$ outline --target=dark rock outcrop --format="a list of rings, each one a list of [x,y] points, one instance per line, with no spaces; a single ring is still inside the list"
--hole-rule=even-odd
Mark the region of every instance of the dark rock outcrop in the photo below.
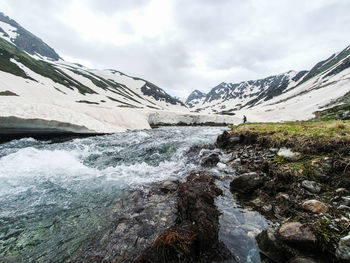
[[[236,145],[240,142],[240,138],[235,136],[231,136],[227,131],[224,131],[223,134],[222,134],[217,137],[216,144],[217,147],[225,149],[234,147]]]
[[[17,28],[17,34],[18,34],[17,38],[13,40],[14,44],[16,44],[16,46],[32,55],[38,54],[56,61],[60,59],[60,57],[55,51],[55,50],[42,41],[42,40],[31,33],[18,24],[17,22],[4,15],[4,14],[0,12],[0,21],[7,23],[16,28]]]
[[[223,243],[218,240],[219,218],[219,212],[214,203],[214,198],[222,194],[222,190],[215,185],[213,177],[204,173],[193,173],[188,176],[187,181],[179,186],[178,195],[178,219],[176,224],[165,231],[145,250],[135,262],[142,263],[155,262],[205,262],[220,261],[232,257],[231,253],[227,249]]]
[[[204,157],[201,161],[201,166],[209,168],[211,168],[217,165],[218,162],[220,161],[219,154],[215,153],[211,153],[209,156]]]
[[[249,173],[245,173],[233,179],[230,185],[231,192],[236,192],[236,191],[243,194],[248,194],[252,192],[256,189],[261,185],[262,185],[265,179],[264,177],[255,172],[251,172]]]
[[[315,245],[317,240],[316,237],[308,227],[304,225],[299,222],[289,222],[284,224],[280,227],[280,228],[278,232],[281,239],[283,241],[289,245],[297,248],[300,249],[306,250],[314,248]]]

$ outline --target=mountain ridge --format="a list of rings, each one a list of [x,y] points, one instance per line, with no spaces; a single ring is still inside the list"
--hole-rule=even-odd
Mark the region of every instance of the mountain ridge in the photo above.
[[[55,61],[62,59],[56,52],[55,50],[48,45],[41,39],[36,36],[24,28],[14,20],[5,15],[4,13],[0,12],[0,22],[6,23],[14,28],[9,30],[18,35],[14,38],[9,37],[9,34],[2,28],[0,23],[0,31],[6,39],[6,34],[9,38],[9,41],[16,45],[16,46],[32,55],[39,55]]]
[[[228,112],[232,115],[245,109],[253,108],[262,104],[266,104],[273,99],[288,93],[291,93],[293,89],[297,89],[300,85],[304,87],[304,91],[299,94],[300,96],[309,92],[315,89],[315,83],[321,82],[318,87],[322,88],[322,81],[325,82],[344,71],[350,68],[350,46],[339,52],[332,55],[328,58],[315,64],[310,71],[304,70],[298,72],[294,71],[290,71],[260,79],[245,81],[238,83],[229,83],[223,82],[212,88],[200,102],[192,103],[191,95],[186,99],[186,104],[193,112],[218,113],[226,114]],[[337,83],[338,80],[332,83]],[[327,85],[333,85],[331,83]]]

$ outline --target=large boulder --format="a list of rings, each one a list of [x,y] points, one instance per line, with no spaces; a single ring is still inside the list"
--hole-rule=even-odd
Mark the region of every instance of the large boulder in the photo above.
[[[316,237],[312,232],[307,226],[302,224],[299,222],[290,222],[283,224],[278,231],[280,239],[290,246],[303,250],[311,250],[314,248],[317,241]]]
[[[243,194],[248,194],[252,192],[256,189],[261,185],[262,185],[265,180],[265,177],[258,174],[259,173],[253,172],[249,172],[251,173],[245,173],[239,176],[238,176],[231,181],[230,186],[231,192],[236,192],[236,191]]]
[[[231,148],[238,144],[240,142],[240,138],[237,136],[231,135],[226,131],[224,131],[223,134],[222,134],[217,137],[216,146],[219,148],[228,149],[226,148]]]
[[[286,262],[291,258],[295,255],[294,254],[291,249],[280,241],[276,235],[276,230],[273,228],[268,228],[264,230],[256,237],[256,238],[259,248],[262,252],[262,253],[275,262]]]

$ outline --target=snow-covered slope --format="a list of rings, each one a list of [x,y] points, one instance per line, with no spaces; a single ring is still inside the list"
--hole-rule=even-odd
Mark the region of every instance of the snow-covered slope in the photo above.
[[[32,35],[14,21],[0,13],[0,133],[17,130],[37,130],[52,131],[91,132],[106,133],[124,131],[128,129],[143,129],[150,128],[150,124],[168,123],[167,118],[172,125],[176,119],[180,122],[192,115],[182,102],[170,96],[163,90],[150,82],[140,78],[132,77],[115,70],[104,70],[90,69],[78,64],[63,61],[53,50],[38,38]],[[201,114],[202,118],[191,118],[198,123],[207,122],[208,118]],[[213,120],[234,123],[226,118],[222,117]],[[25,48],[30,45],[37,46],[35,50]],[[162,116],[158,119],[149,116]],[[160,110],[162,115],[156,115]]]
[[[304,120],[314,117],[313,113],[326,107],[334,106],[335,103],[345,103],[345,99],[350,97],[350,45],[349,47],[325,60],[316,64],[310,71],[303,71],[299,72],[291,71],[263,79],[252,81],[247,81],[235,84],[231,83],[222,83],[215,87],[198,103],[197,99],[192,100],[191,96],[187,99],[186,104],[192,111],[204,113],[216,113],[239,116],[247,115],[249,121],[270,121],[293,120]]]
[[[206,97],[206,94],[201,92],[202,91],[196,90],[195,89],[189,96],[185,102],[185,103],[188,107],[192,108],[199,104],[202,104],[204,101]]]

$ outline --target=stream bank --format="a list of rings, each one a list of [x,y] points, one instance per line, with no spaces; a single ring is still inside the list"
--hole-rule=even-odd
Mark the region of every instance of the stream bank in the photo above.
[[[223,150],[230,157],[226,164],[233,169],[237,175],[231,182],[230,189],[243,206],[253,208],[275,223],[274,226],[266,229],[257,236],[257,240],[262,253],[274,262],[350,262],[349,232],[350,228],[349,163],[349,140],[348,136],[340,137],[319,137],[311,139],[303,140],[301,135],[288,137],[285,131],[283,137],[289,140],[278,140],[276,135],[278,132],[259,132],[259,125],[253,126],[222,133],[215,144]],[[346,128],[337,123],[337,126],[341,130]]]

